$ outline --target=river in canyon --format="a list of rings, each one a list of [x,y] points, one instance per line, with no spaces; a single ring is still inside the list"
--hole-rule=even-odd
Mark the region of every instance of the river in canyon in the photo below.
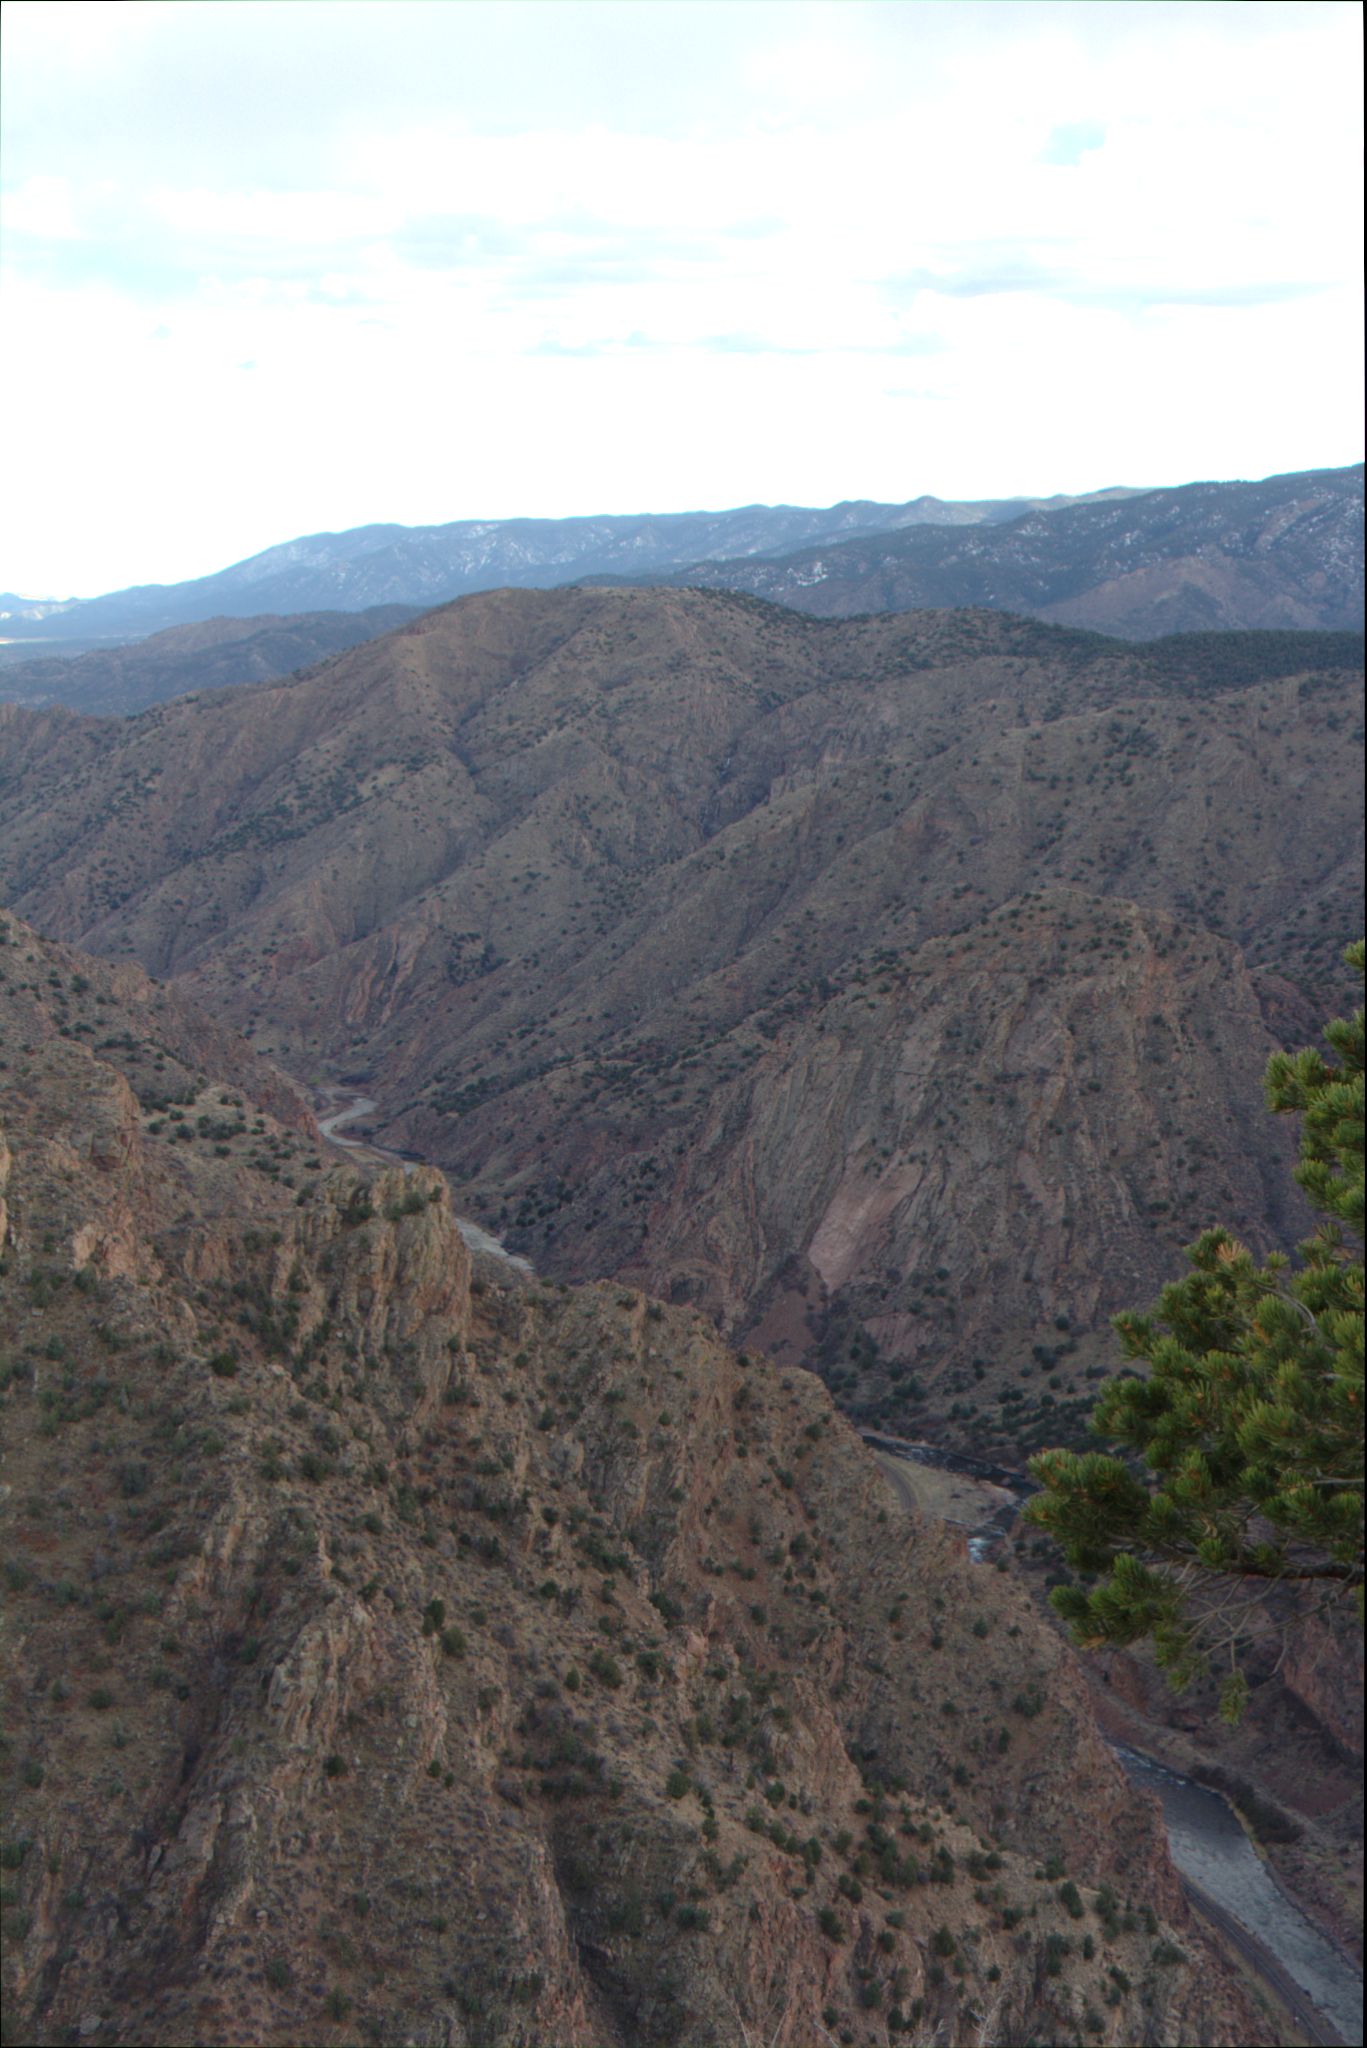
[[[1120,1743],[1111,1744],[1133,1781],[1158,1795],[1162,1805],[1173,1859],[1200,1911],[1209,1900],[1259,1944],[1313,2010],[1306,2014],[1301,2000],[1286,1996],[1289,1988],[1269,1973],[1272,1983],[1302,2021],[1321,2021],[1307,2030],[1320,2040],[1363,2041],[1363,1986],[1361,1976],[1335,1946],[1311,1924],[1282,1889],[1256,1851],[1226,1799]],[[1260,1959],[1239,1944],[1256,1968]]]
[[[1363,1978],[1346,1956],[1306,1918],[1260,1857],[1230,1803],[1220,1795],[1119,1742],[1111,1746],[1133,1782],[1159,1797],[1172,1856],[1191,1903],[1232,1943],[1289,2010],[1310,2041],[1356,2043],[1363,2040]],[[865,1437],[902,1503],[962,1528],[970,1557],[981,1564],[996,1554],[1033,1486],[1025,1473],[995,1466],[927,1444],[865,1432]]]

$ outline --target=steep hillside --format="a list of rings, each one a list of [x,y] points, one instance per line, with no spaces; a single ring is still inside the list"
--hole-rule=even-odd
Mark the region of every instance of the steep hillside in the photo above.
[[[1085,503],[1047,514],[1035,510],[990,530],[923,527],[816,545],[776,560],[702,561],[666,579],[675,583],[747,591],[824,617],[931,606],[989,605],[1138,640],[1207,629],[1361,629],[1364,615],[1363,471],[1361,467],[1278,476],[1258,483],[1208,483],[1130,494],[1114,502]]]
[[[13,661],[0,666],[0,699],[33,705],[57,704],[91,714],[128,714],[190,692],[280,677],[401,626],[417,615],[415,608],[396,605],[362,611],[303,614],[289,617],[215,618],[196,625],[176,627],[129,646],[92,651],[76,657]]]
[[[465,601],[295,680],[164,707],[121,723],[0,709],[7,764],[0,852],[12,901],[43,930],[172,975],[306,1079],[363,1076],[388,1138],[454,1170],[476,1214],[557,1277],[620,1274],[823,1369],[853,1413],[906,1427],[925,1419],[1017,1449],[1066,1432],[1108,1357],[1107,1316],[1153,1290],[1196,1227],[1218,1216],[1264,1247],[1302,1230],[1284,1132],[1259,1111],[1259,1073],[1274,1043],[1305,1040],[1342,1001],[1338,951],[1361,921],[1361,695],[1352,642],[1306,636],[1197,637],[1145,651],[988,612],[822,622],[721,593],[643,591],[502,593]]]
[[[1154,1820],[1098,1739],[1078,1667],[1006,1579],[970,1564],[949,1534],[896,1512],[878,1470],[814,1379],[727,1352],[704,1321],[611,1284],[572,1292],[469,1257],[440,1174],[360,1176],[269,1115],[245,1047],[220,1069],[211,1027],[179,1102],[147,1101],[146,985],[57,946],[0,919],[0,1074],[9,1144],[0,1144],[7,1576],[3,1973],[9,2038],[26,2042],[251,2043],[345,2040],[591,2044],[883,2042],[911,2030],[999,2042],[1270,2041],[1187,1917]]]

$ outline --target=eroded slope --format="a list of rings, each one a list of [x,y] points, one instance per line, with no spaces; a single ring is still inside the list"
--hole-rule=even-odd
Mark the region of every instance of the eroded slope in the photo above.
[[[5,858],[19,906],[46,929],[170,973],[305,1076],[362,1074],[393,1141],[454,1169],[483,1219],[559,1277],[617,1272],[826,1365],[860,1413],[905,1426],[927,1413],[1026,1446],[1083,1396],[1111,1311],[1151,1291],[1197,1226],[1219,1216],[1262,1248],[1298,1235],[1282,1132],[1255,1109],[1266,1054],[1340,1006],[1341,945],[1361,921],[1361,682],[1336,642],[1249,636],[1141,651],[989,613],[818,622],[719,593],[565,591],[474,598],[296,680],[107,723],[12,713]]]
[[[185,1101],[144,1106],[126,1075],[139,1040],[109,970],[51,950],[6,918],[0,980],[5,1059],[6,1825],[5,1972],[10,2025],[25,2041],[258,2042],[346,2039],[574,2044],[886,2038],[909,2025],[1011,2041],[1254,2041],[1260,2028],[1185,1920],[1150,1808],[1135,1798],[1098,1738],[1077,1666],[1004,1579],[968,1565],[956,1539],[895,1512],[878,1471],[813,1378],[734,1356],[696,1316],[611,1285],[576,1291],[469,1264],[441,1177],[324,1168],[307,1126],[290,1132],[206,1056]]]

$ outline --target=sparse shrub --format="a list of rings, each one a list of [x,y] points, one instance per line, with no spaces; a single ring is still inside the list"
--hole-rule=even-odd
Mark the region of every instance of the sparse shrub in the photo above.
[[[588,1669],[600,1682],[611,1689],[618,1689],[623,1681],[621,1669],[616,1660],[606,1650],[596,1649],[588,1659]]]
[[[1054,1976],[1061,1974],[1063,1962],[1071,1952],[1071,1945],[1067,1937],[1057,1933],[1051,1933],[1046,1938],[1044,1950],[1044,1965],[1047,1974]]]

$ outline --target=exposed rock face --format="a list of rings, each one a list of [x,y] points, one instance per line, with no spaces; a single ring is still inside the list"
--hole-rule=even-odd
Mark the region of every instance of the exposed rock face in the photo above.
[[[677,1274],[692,1298],[719,1304],[733,1328],[762,1328],[782,1359],[819,1355],[858,1399],[913,1375],[935,1388],[940,1407],[1000,1397],[990,1428],[1018,1442],[1060,1424],[1041,1382],[1060,1364],[1067,1389],[1097,1354],[1093,1333],[1115,1309],[1153,1293],[1208,1213],[1213,1180],[1243,1217],[1267,1214],[1271,1237],[1295,1237],[1304,1221],[1257,1096],[1266,1035],[1255,986],[1235,954],[1156,918],[1061,894],[884,964],[808,1016],[794,1018],[741,1079],[722,1086],[707,1109],[700,1138],[654,1198],[649,1277]]]
[[[121,1069],[146,1063],[111,978],[6,920],[0,975],[10,1167],[4,1293],[8,1539],[5,1987],[12,2031],[27,2041],[275,2043],[339,2036],[454,2044],[808,2043],[833,2030],[878,2043],[905,2025],[994,2041],[1251,2042],[1269,2038],[1185,1917],[1149,1803],[1133,1795],[1099,1739],[1078,1666],[1010,1583],[968,1564],[958,1538],[896,1511],[879,1472],[814,1377],[735,1356],[700,1317],[612,1284],[574,1291],[469,1261],[440,1175],[324,1170],[308,1130],[289,1131],[206,1059],[193,1102],[144,1109]]]
[[[818,1360],[854,1413],[907,1430],[929,1421],[1017,1453],[1057,1434],[1110,1357],[1107,1316],[1150,1295],[1197,1229],[1217,1217],[1264,1250],[1305,1230],[1287,1170],[1291,1135],[1261,1113],[1259,1075],[1273,1046],[1308,1039],[1340,1003],[1339,951],[1361,920],[1360,680],[1334,641],[1216,640],[1135,650],[986,612],[820,622],[714,592],[503,592],[466,601],[293,682],[164,708],[120,724],[10,712],[10,821],[0,842],[19,905],[46,929],[169,974],[298,1069],[366,1075],[391,1140],[453,1170],[479,1217],[556,1276],[614,1274],[704,1309],[741,1342],[756,1333],[783,1358]]]

